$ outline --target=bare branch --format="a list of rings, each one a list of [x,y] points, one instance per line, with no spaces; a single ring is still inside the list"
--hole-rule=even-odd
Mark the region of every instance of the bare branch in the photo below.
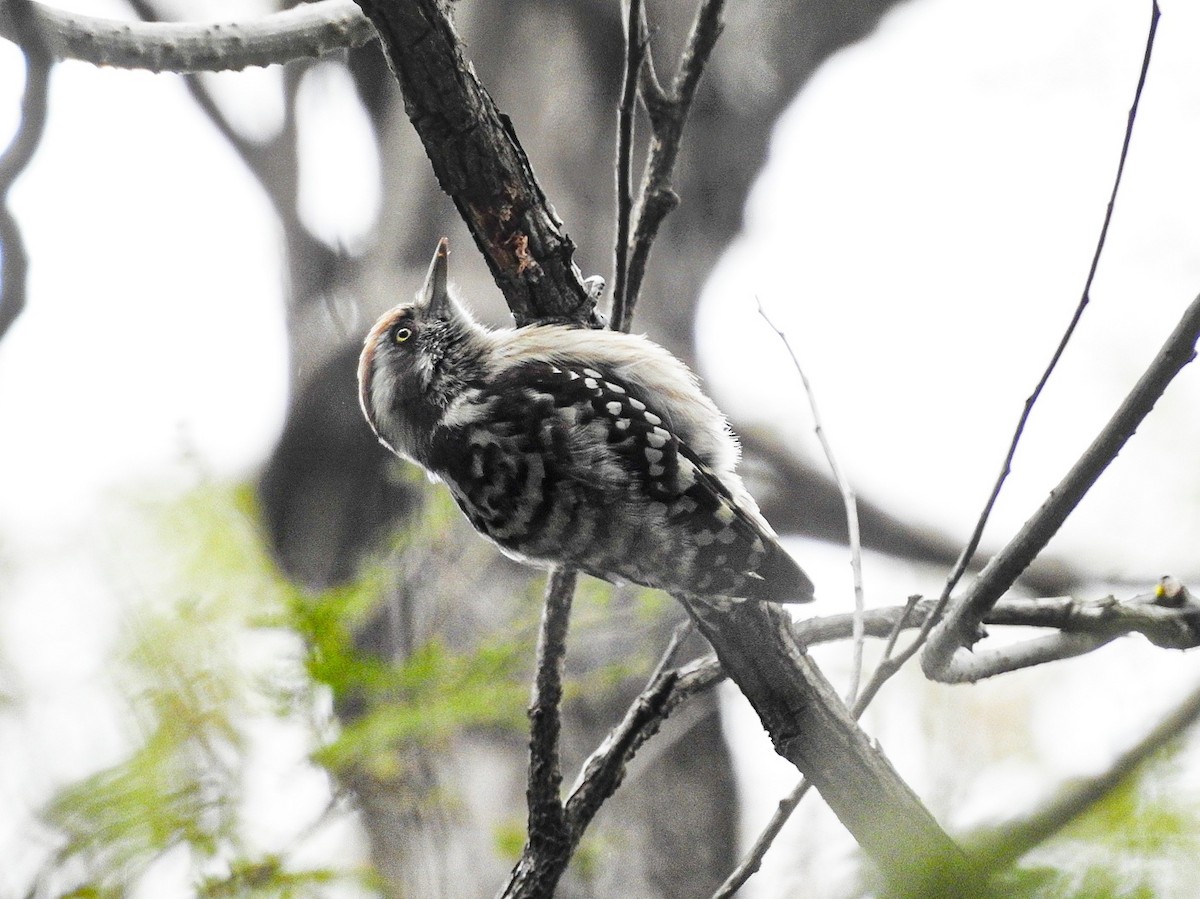
[[[644,71],[652,74],[642,80],[643,100],[646,104],[653,134],[640,190],[640,198],[629,256],[628,272],[620,320],[614,310],[612,328],[620,330],[628,330],[644,276],[651,248],[663,219],[678,205],[679,199],[671,188],[671,179],[678,156],[683,132],[701,75],[722,28],[723,0],[702,0],[690,34],[669,96],[664,96],[653,76],[648,54]],[[646,87],[649,82],[658,94],[647,94]]]
[[[781,341],[790,356],[808,399],[815,430],[842,498],[847,524],[850,547],[855,609],[852,619],[853,652],[851,681],[847,693],[847,704],[854,703],[859,690],[862,671],[865,636],[863,617],[865,608],[861,561],[861,539],[855,493],[837,462],[831,446],[826,436],[813,389],[787,336],[770,317],[758,299],[758,313]],[[779,803],[774,814],[747,854],[716,892],[713,898],[732,896],[761,866],[762,860],[780,831],[809,788],[809,781],[802,779],[790,794]],[[903,623],[902,619],[894,628],[885,653],[885,661],[889,656]]]
[[[927,676],[937,680],[953,679],[952,662],[955,651],[974,644],[978,638],[978,624],[997,600],[1015,581],[1026,566],[1045,546],[1146,416],[1172,380],[1195,355],[1195,346],[1200,334],[1200,296],[1190,305],[1154,360],[1109,422],[1040,508],[1005,548],[990,561],[978,578],[957,601],[944,620],[933,631],[921,663]]]
[[[10,208],[10,193],[13,186],[34,156],[45,129],[48,111],[48,96],[52,58],[46,48],[41,26],[27,0],[9,0],[4,9],[25,55],[26,70],[20,120],[11,141],[0,158],[0,302],[0,340],[24,309],[28,268],[28,259],[20,226]]]
[[[566,639],[577,575],[572,569],[554,569],[547,585],[537,649],[535,682],[529,713],[531,724],[528,788],[528,834],[526,846],[501,895],[516,897],[550,896],[574,848],[566,825],[564,808],[560,793],[562,778],[559,750],[560,714]]]
[[[620,723],[586,761],[566,804],[566,819],[573,846],[577,843],[602,803],[614,793],[623,779],[629,762],[644,742],[655,734],[670,712],[678,703],[668,706],[678,675],[675,670],[666,670],[657,674],[629,708]]]
[[[650,678],[652,682],[672,666],[677,655],[684,642],[694,631],[694,624],[690,618],[685,618],[676,625],[665,649]]]
[[[362,46],[375,38],[374,30],[351,0],[318,0],[255,19],[223,23],[158,23],[121,21],[71,13],[41,3],[31,2],[53,57],[127,69],[180,72],[240,70],[250,66],[282,64],[295,59],[316,57],[341,48]],[[11,13],[12,4],[1,4],[0,9],[0,36],[22,43]]]
[[[952,593],[973,560],[992,510],[1010,471],[1012,462],[1033,408],[1064,352],[1090,300],[1090,291],[1104,246],[1115,206],[1115,201],[1122,177],[1138,109],[1152,55],[1160,12],[1156,0],[1152,0],[1152,16],[1146,40],[1143,60],[1128,117],[1118,164],[1110,197],[1080,301],[1046,368],[1031,394],[1026,400],[1004,459],[1000,472],[972,533],[949,577],[941,595],[938,616],[948,603]],[[910,657],[929,635],[929,628],[925,627],[905,657]]]
[[[972,652],[955,662],[948,682],[959,683],[971,683],[1014,671],[1085,655],[1115,640],[1116,636],[1101,636],[1083,633],[1060,632],[1046,635],[984,652]]]
[[[758,313],[781,340],[791,359],[807,396],[816,434],[821,445],[830,469],[842,497],[848,530],[855,611],[854,644],[851,680],[847,693],[847,704],[853,703],[858,692],[862,673],[864,636],[861,621],[865,605],[862,574],[861,539],[856,494],[838,463],[825,431],[816,400],[815,393],[786,334],[774,323],[758,299]]]
[[[1170,605],[1154,591],[1118,601],[1112,595],[1095,600],[1078,600],[1069,596],[1037,599],[1009,598],[998,601],[985,618],[987,625],[1053,628],[1071,634],[1088,635],[1105,640],[1129,634],[1139,634],[1157,647],[1181,650],[1200,648],[1200,603],[1190,598],[1182,604]],[[866,635],[885,639],[899,621],[906,627],[917,627],[936,609],[936,600],[920,601],[905,615],[908,606],[894,606],[867,610],[863,619]],[[852,634],[853,616],[848,614],[809,619],[797,623],[794,628],[798,640],[808,646],[849,638]]]
[[[1158,647],[1182,650],[1200,648],[1200,603],[1190,597],[1180,603],[1164,597],[1157,591],[1118,601],[1111,597],[1087,601],[1064,597],[1033,599],[1013,598],[1000,600],[989,612],[985,620],[987,625],[1054,628],[1072,634],[1086,635],[1107,640],[1124,635],[1139,634]],[[920,627],[936,609],[937,600],[929,599],[907,604],[866,610],[862,619],[865,636],[893,641],[898,630]],[[792,625],[793,634],[800,645],[806,647],[853,638],[854,614],[842,614],[801,620]],[[723,679],[716,656],[709,655],[688,666],[699,675]],[[856,714],[868,694],[865,690],[855,708]]]
[[[712,899],[731,899],[760,868],[766,853],[791,815],[812,785],[805,779],[801,779],[789,794],[780,801],[767,825],[761,832],[747,855],[714,893]]]
[[[716,684],[721,678],[718,668],[697,673],[692,666],[673,671],[670,666],[681,644],[691,631],[689,620],[676,628],[646,687],[632,703],[622,720],[585,762],[563,810],[562,827],[567,845],[549,853],[534,844],[532,809],[529,840],[500,897],[539,895],[537,889],[552,889],[599,808],[613,794],[623,781],[628,764],[643,744],[656,733],[671,712],[689,697]],[[539,679],[544,671],[539,653]]]
[[[480,83],[465,54],[465,48],[447,15],[447,5],[439,0],[357,0],[380,34],[386,54],[404,95],[406,112],[424,146],[442,189],[451,197],[486,261],[518,324],[554,320],[599,326],[594,300],[573,260],[575,247],[543,193],[510,122]]]
[[[946,877],[967,885],[974,880],[967,858],[943,830],[875,744],[865,734],[795,638],[788,613],[773,604],[745,602],[718,608],[698,598],[684,598],[685,605],[715,650],[719,661],[747,698],[773,740],[776,751],[795,765],[817,790],[893,886],[902,891],[935,891]]]
[[[617,330],[629,330],[631,316],[626,315],[627,278],[629,259],[629,231],[633,205],[632,188],[632,152],[639,76],[646,54],[647,44],[640,34],[644,11],[641,0],[630,0],[627,9],[627,18],[624,81],[618,112],[618,132],[616,166],[616,233],[614,251],[614,288],[610,326]]]

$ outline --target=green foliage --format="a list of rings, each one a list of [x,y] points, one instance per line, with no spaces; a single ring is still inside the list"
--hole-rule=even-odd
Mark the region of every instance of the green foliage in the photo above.
[[[362,655],[355,649],[354,628],[383,598],[389,581],[381,569],[369,569],[358,581],[330,589],[316,596],[293,593],[288,611],[290,620],[305,639],[308,650],[306,667],[313,680],[328,686],[340,697],[359,690],[373,690],[391,679],[391,667],[387,662]]]
[[[1031,853],[1023,864],[1003,877],[1004,895],[1042,899],[1154,899],[1195,895],[1194,885],[1200,878],[1200,796],[1182,784],[1179,767],[1171,756],[1163,756],[1132,775],[1047,844]]]
[[[526,840],[526,823],[524,818],[518,818],[514,817],[495,826],[492,834],[494,851],[499,857],[516,861],[522,853]]]
[[[343,663],[344,669],[353,672],[353,685],[368,691],[372,702],[367,713],[344,729],[340,737],[317,753],[317,758],[330,769],[360,768],[381,779],[392,779],[403,774],[405,751],[415,743],[429,748],[443,745],[465,727],[522,728],[527,691],[524,676],[528,661],[528,645],[514,642],[500,642],[484,645],[469,653],[453,653],[441,641],[432,640],[412,653],[407,660],[389,669],[366,663],[373,676],[365,678],[357,660]]]
[[[173,502],[126,502],[109,527],[121,536],[120,568],[112,570],[115,586],[131,611],[110,668],[115,693],[124,705],[131,750],[123,760],[62,789],[44,811],[43,821],[61,840],[42,876],[42,893],[60,895],[65,881],[79,897],[125,896],[163,857],[186,858],[196,896],[318,896],[335,879],[368,885],[364,871],[320,868],[297,871],[287,864],[290,846],[250,847],[243,815],[249,731],[255,721],[275,716],[306,729],[314,761],[336,773],[364,774],[402,787],[407,774],[421,788],[420,772],[407,770],[411,759],[447,748],[465,729],[499,729],[523,734],[543,583],[532,581],[526,610],[508,630],[465,649],[434,638],[396,662],[358,650],[357,632],[399,588],[400,566],[377,564],[352,583],[314,594],[298,589],[278,572],[261,539],[253,488],[210,483]],[[576,646],[587,643],[593,625],[626,615],[632,634],[645,634],[644,622],[662,614],[667,599],[661,593],[639,589],[618,594],[611,585],[584,577],[572,626]],[[574,673],[565,683],[566,698],[596,697],[649,670],[660,647],[634,638],[625,659]],[[457,514],[446,495],[435,491],[423,515],[395,539],[396,556],[425,551]],[[356,708],[354,719],[340,728],[316,712],[320,692]],[[496,836],[499,853],[516,857],[525,840],[523,820]],[[410,801],[455,807],[444,786],[414,789]],[[583,846],[575,870],[586,878],[596,854]]]
[[[251,488],[209,485],[167,505],[142,503],[113,514],[121,539],[123,569],[113,574],[122,589],[148,598],[133,604],[111,666],[115,695],[124,703],[132,749],[125,759],[62,789],[44,811],[43,822],[60,837],[58,849],[41,874],[41,893],[85,897],[126,896],[157,860],[169,854],[188,859],[197,896],[317,897],[332,880],[361,880],[360,871],[327,869],[291,870],[281,855],[248,848],[242,819],[248,724],[261,716],[281,713],[302,720],[312,707],[312,691],[295,687],[302,677],[300,644],[293,636],[281,653],[277,640],[296,592],[279,576],[257,535]],[[71,892],[62,893],[63,882],[75,884]],[[289,703],[271,701],[289,694]]]
[[[466,728],[498,728],[523,732],[541,588],[531,587],[528,619],[474,647],[462,651],[437,638],[417,647],[402,661],[385,660],[357,650],[355,633],[397,586],[395,573],[383,564],[367,569],[356,582],[312,595],[296,588],[278,572],[260,537],[255,496],[250,486],[205,485],[175,502],[126,502],[111,525],[121,536],[121,568],[112,572],[118,591],[131,598],[124,633],[110,665],[115,693],[125,705],[131,748],[125,759],[62,789],[45,810],[42,820],[61,840],[42,874],[42,892],[62,895],[63,882],[74,884],[73,896],[125,896],[161,858],[185,856],[197,896],[317,896],[332,879],[349,878],[364,886],[361,870],[291,870],[286,846],[266,852],[248,847],[243,817],[249,727],[258,718],[277,716],[308,729],[314,761],[338,773],[348,768],[385,780],[403,779],[412,750],[440,750]],[[421,519],[395,539],[398,554],[452,520],[453,506],[442,496],[431,501]],[[315,713],[318,692],[353,701],[359,714],[341,730]],[[611,598],[611,587],[594,581],[581,605],[597,614]],[[614,667],[587,676],[598,687],[614,682],[623,674]],[[454,796],[415,793],[414,801],[453,805]]]
[[[222,876],[206,877],[197,884],[196,896],[200,899],[283,899],[303,899],[307,897],[319,897],[325,894],[322,888],[343,879],[346,874],[327,869],[320,869],[297,872],[288,871],[284,859],[276,855],[267,855],[257,860],[237,860],[230,865],[228,874]]]
[[[1179,852],[1195,854],[1200,848],[1200,809],[1193,794],[1191,803],[1182,801],[1184,795],[1168,786],[1177,782],[1180,772],[1172,759],[1166,757],[1145,771],[1126,780],[1073,824],[1064,835],[1066,839],[1104,845],[1109,851],[1132,856],[1150,857]]]

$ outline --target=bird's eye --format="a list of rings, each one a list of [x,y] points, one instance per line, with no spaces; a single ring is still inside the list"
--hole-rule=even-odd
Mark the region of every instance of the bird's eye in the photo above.
[[[400,344],[406,342],[411,338],[413,333],[411,329],[407,327],[401,326],[394,329],[393,334],[393,339],[395,343]]]

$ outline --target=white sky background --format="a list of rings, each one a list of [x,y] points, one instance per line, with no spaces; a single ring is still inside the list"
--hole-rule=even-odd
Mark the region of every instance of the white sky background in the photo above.
[[[748,210],[748,233],[721,263],[707,293],[699,334],[708,383],[723,406],[794,421],[798,441],[813,444],[790,364],[753,311],[756,293],[790,334],[815,386],[833,445],[860,491],[899,513],[964,538],[996,474],[1014,420],[1078,300],[1107,200],[1148,24],[1149,4],[1091,0],[980,2],[916,0],[894,11],[871,39],[840,54],[821,71],[781,123]],[[132,485],[188,487],[197,472],[249,477],[267,454],[282,422],[287,379],[278,238],[267,203],[228,147],[195,112],[178,79],[67,63],[56,69],[47,139],[13,197],[33,259],[28,308],[0,346],[0,572],[12,587],[0,607],[0,654],[31,698],[21,735],[0,735],[0,747],[24,761],[0,774],[0,790],[32,802],[55,782],[115,760],[123,742],[96,699],[95,670],[116,630],[94,519],[106,493]],[[1113,226],[1084,323],[1033,419],[989,536],[997,546],[1032,512],[1115,408],[1200,287],[1200,11],[1189,0],[1164,0],[1158,41]],[[1100,576],[1139,578],[1200,572],[1200,366],[1185,371],[1054,545],[1053,551]],[[1096,765],[1123,745],[1197,675],[1190,658],[1149,651],[1134,657],[1140,682],[1093,687],[1115,656],[1062,665],[1055,684],[1078,684],[1069,701],[1028,712],[1034,746],[1054,777]],[[369,184],[347,191],[344,177],[322,179],[318,168],[370,150],[354,143],[351,117],[306,176],[305,215],[349,246],[359,242],[376,209]],[[850,594],[844,555],[812,546],[802,550],[830,613]],[[275,121],[270,71],[223,76],[251,122]],[[0,47],[0,134],[13,127],[21,65],[9,46]],[[906,595],[905,574],[876,562],[868,570],[868,593],[879,604]],[[991,795],[1036,795],[1032,763],[984,784]],[[790,783],[766,751],[746,768]],[[311,102],[338,97],[337,82],[315,82]],[[0,816],[0,845],[17,838],[18,823]],[[948,701],[917,690],[907,709],[927,724],[911,703]],[[78,3],[87,12],[120,15],[120,6]],[[1133,709],[1111,721],[1093,702]],[[889,745],[901,761],[919,752]]]

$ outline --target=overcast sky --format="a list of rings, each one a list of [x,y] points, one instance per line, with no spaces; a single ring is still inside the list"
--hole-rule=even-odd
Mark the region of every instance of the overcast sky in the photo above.
[[[1149,3],[1120,0],[912,0],[889,14],[873,38],[839,54],[819,72],[777,129],[767,169],[750,199],[747,232],[722,262],[705,296],[700,346],[707,381],[722,405],[792,421],[797,442],[811,449],[808,418],[789,364],[766,327],[746,313],[758,295],[789,332],[813,382],[835,447],[860,492],[962,539],[995,477],[1019,410],[1078,300],[1109,193],[1149,21]],[[115,488],[185,489],[198,475],[252,477],[281,427],[287,380],[279,238],[266,201],[229,149],[195,112],[177,78],[64,64],[55,71],[50,124],[37,157],[13,194],[32,260],[28,308],[0,346],[0,572],[17,587],[0,608],[1,653],[45,710],[21,739],[28,755],[100,720],[77,709],[114,624],[94,538],[98,505]],[[1114,223],[1084,325],[1036,413],[990,535],[999,544],[1035,509],[1135,381],[1200,285],[1200,8],[1191,0],[1164,0],[1160,33]],[[1104,577],[1200,574],[1200,366],[1184,373],[1054,545],[1053,550]],[[329,71],[309,84],[305,101],[339,122],[306,171],[305,213],[324,234],[352,246],[368,233],[378,206],[373,187],[320,177],[351,154],[369,154],[355,111],[339,104],[348,87]],[[223,76],[249,127],[269,128],[278,121],[275,72]],[[0,47],[0,134],[12,129],[21,65],[8,45]],[[96,764],[89,747],[52,756],[32,780],[43,785]],[[842,555],[813,547],[805,563],[820,584],[850,582]],[[1124,739],[1116,732],[1088,739],[1104,753]],[[893,600],[893,583],[882,583],[872,596]]]

